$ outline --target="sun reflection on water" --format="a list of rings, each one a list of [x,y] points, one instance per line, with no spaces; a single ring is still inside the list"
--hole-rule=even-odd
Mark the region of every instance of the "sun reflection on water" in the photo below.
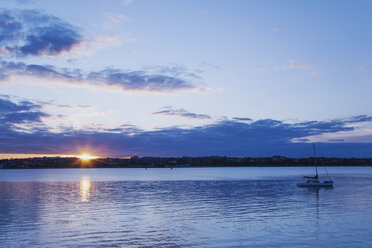
[[[89,200],[90,194],[91,182],[89,177],[87,176],[83,176],[82,180],[80,182],[80,191],[81,201],[84,202],[88,202]]]

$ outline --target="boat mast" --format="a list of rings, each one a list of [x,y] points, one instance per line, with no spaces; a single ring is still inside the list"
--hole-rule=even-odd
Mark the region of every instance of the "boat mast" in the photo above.
[[[317,162],[315,147],[315,144],[313,144],[314,158],[315,161],[316,175],[315,177],[318,178]]]

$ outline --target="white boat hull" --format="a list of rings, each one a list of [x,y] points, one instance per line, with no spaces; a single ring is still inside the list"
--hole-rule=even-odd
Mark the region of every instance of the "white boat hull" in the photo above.
[[[303,182],[297,183],[297,186],[300,187],[333,187],[333,181],[324,181],[322,182]]]

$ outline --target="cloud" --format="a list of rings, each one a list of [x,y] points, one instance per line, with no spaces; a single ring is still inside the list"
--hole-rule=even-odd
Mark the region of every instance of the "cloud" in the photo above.
[[[252,121],[252,119],[250,118],[236,117],[231,118],[234,120],[241,121]]]
[[[152,115],[157,115],[172,116],[184,118],[193,119],[210,119],[212,118],[208,115],[204,114],[200,114],[189,112],[185,109],[175,109],[169,108],[165,110],[152,113]]]
[[[284,65],[283,67],[287,69],[295,69],[303,71],[306,71],[312,69],[314,66],[314,64],[309,62],[302,61],[298,61],[292,60],[288,62],[290,63]]]
[[[291,124],[271,119],[267,119],[244,122],[232,120],[224,120],[212,124],[185,129],[177,127],[171,127],[150,131],[142,130],[132,125],[123,125],[116,128],[89,128],[77,130],[70,128],[65,128],[56,133],[50,131],[43,123],[43,117],[48,117],[47,113],[41,111],[41,106],[29,101],[15,102],[6,97],[2,97],[0,103],[0,153],[39,153],[62,154],[75,154],[80,147],[89,147],[100,155],[119,157],[127,155],[154,156],[205,156],[209,155],[234,156],[270,156],[274,155],[295,156],[308,156],[311,152],[310,139],[306,138],[316,135],[345,132],[354,132],[355,128],[349,125],[353,124],[372,121],[372,116],[364,116],[342,120],[300,122]],[[328,140],[318,144],[318,150],[329,156],[364,156],[369,154],[372,147],[372,142],[366,142],[362,143],[355,140],[351,143],[346,140],[342,142],[340,138],[328,138]],[[18,127],[24,123],[28,124],[27,132]],[[372,136],[370,131],[365,136]]]
[[[319,75],[319,72],[316,70],[312,71],[310,74],[311,76],[315,76]]]
[[[128,18],[121,14],[104,13],[103,15],[104,15],[109,23],[120,23],[122,21],[128,20]]]
[[[272,31],[275,32],[279,32],[281,30],[278,28],[272,28]]]
[[[82,57],[90,57],[94,55],[98,50],[104,49],[110,47],[121,46],[124,42],[127,43],[135,42],[136,40],[133,38],[122,35],[118,36],[106,35],[104,36],[100,35],[96,35],[95,37],[90,40],[85,40],[80,43],[80,44],[69,51],[68,55],[71,59],[68,61],[72,62],[76,59]]]
[[[109,68],[101,71],[89,73],[86,78],[89,81],[104,83],[104,84],[112,86],[117,86],[125,90],[142,90],[163,92],[170,91],[195,88],[194,86],[187,81],[183,79],[176,77],[158,74],[148,74],[144,71],[124,72],[118,69]]]
[[[315,76],[319,75],[319,73],[314,64],[310,62],[292,60],[287,63],[282,65],[282,66],[275,65],[275,64],[271,62],[264,64],[258,65],[253,68],[253,70],[258,72],[275,71],[280,71],[285,69],[298,70],[308,72],[311,76]]]
[[[203,71],[201,70],[197,70],[194,72],[190,72],[185,66],[177,65],[172,65],[168,66],[148,66],[143,68],[143,69],[152,73],[159,74],[163,74],[171,76],[192,78],[198,80],[202,79],[203,78],[199,75],[203,73]]]
[[[369,65],[365,64],[361,66],[357,69],[357,72],[362,72],[366,70],[368,66]]]
[[[75,27],[57,17],[49,15],[37,10],[0,10],[0,56],[14,57],[37,56],[54,56],[66,53],[71,57],[70,62],[73,62],[76,57],[85,56],[90,56],[94,53],[96,49],[100,49],[110,46],[115,46],[120,45],[124,42],[134,42],[132,38],[121,36],[104,36],[96,35],[92,41],[84,40],[80,34],[79,30]],[[199,80],[202,78],[195,73],[189,72],[185,69],[166,67],[160,67],[144,70],[126,71],[109,67],[101,70],[93,71],[84,71],[77,69],[56,68],[50,65],[27,64],[20,62],[14,62],[0,61],[0,80],[7,80],[14,76],[33,77],[49,80],[48,83],[53,83],[62,84],[75,87],[86,87],[103,88],[111,90],[132,91],[163,92],[169,92],[197,88],[190,80]],[[121,15],[117,15],[107,14],[106,17],[112,22],[118,22],[126,18]]]
[[[41,124],[41,119],[44,117],[48,117],[49,115],[40,111],[41,105],[36,104],[29,101],[22,101],[18,103],[13,102],[7,97],[0,96],[0,120],[2,131],[7,130],[14,128],[18,124]]]
[[[297,138],[296,141],[299,142],[310,142],[310,140],[306,138]]]
[[[151,74],[145,71],[125,71],[113,68],[109,68],[98,71],[85,72],[79,69],[75,69],[71,70],[67,69],[58,69],[50,65],[27,64],[20,62],[12,62],[0,61],[0,80],[7,80],[13,76],[25,76],[42,78],[50,80],[48,83],[54,83],[51,81],[56,80],[69,86],[93,87],[106,88],[115,90],[130,91],[168,92],[191,89],[196,89],[197,87],[188,80],[184,78],[159,74]]]
[[[66,109],[89,109],[93,107],[89,105],[72,105],[62,104],[60,105],[55,105],[59,108]]]
[[[367,122],[368,122],[372,121],[372,116],[363,115],[359,115],[357,116],[356,116],[349,118],[345,120],[344,121],[344,122],[349,123]]]
[[[103,28],[107,29],[111,29],[115,27],[120,24],[120,23],[129,21],[130,19],[125,16],[121,14],[103,13],[103,15],[105,18],[106,19],[102,25]]]
[[[38,0],[12,0],[15,2],[19,4],[24,4],[33,3],[37,1]],[[3,1],[10,1],[8,0],[0,0]]]
[[[328,132],[307,136],[309,137],[303,137],[309,140],[309,142],[334,142],[357,143],[372,143],[372,116],[365,115],[353,116],[355,117],[346,118],[338,120],[334,120],[335,124],[337,121],[339,126],[343,126],[349,128],[349,130],[341,130],[338,132]],[[297,143],[298,139],[295,139],[293,141]]]
[[[128,5],[134,2],[132,1],[134,0],[122,0],[122,5]]]
[[[79,45],[83,40],[77,28],[55,16],[49,15],[37,10],[0,10],[0,52],[7,55],[9,54],[21,57],[30,55],[39,56],[54,56],[72,50],[74,47]]]
[[[316,66],[313,63],[304,61],[298,61],[292,60],[288,63],[283,65],[283,68],[286,69],[291,69],[303,71],[310,71],[309,75],[314,76],[320,75],[319,74],[318,70],[314,68]]]
[[[372,67],[372,62],[368,63],[370,64],[364,64],[360,66],[357,70],[357,72],[362,72],[371,67]]]

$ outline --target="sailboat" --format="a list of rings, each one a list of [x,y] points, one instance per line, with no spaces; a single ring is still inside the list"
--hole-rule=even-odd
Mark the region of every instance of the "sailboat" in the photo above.
[[[333,187],[333,181],[329,179],[330,180],[323,180],[325,181],[319,180],[318,169],[316,153],[315,149],[315,145],[313,143],[314,157],[315,163],[316,175],[314,176],[305,176],[303,177],[303,181],[297,184],[298,187]],[[324,168],[327,174],[328,178],[330,178],[327,171],[325,167]]]

